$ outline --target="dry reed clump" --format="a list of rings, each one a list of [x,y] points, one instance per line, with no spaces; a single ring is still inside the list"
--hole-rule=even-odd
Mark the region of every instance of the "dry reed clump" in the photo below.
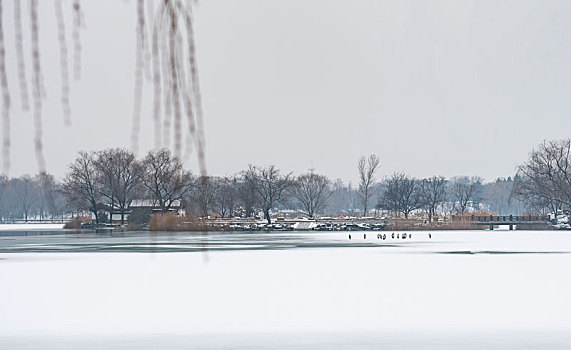
[[[150,220],[149,227],[150,231],[179,231],[179,217],[172,213],[167,213],[165,214],[158,214],[152,215]]]
[[[92,222],[92,218],[89,216],[77,216],[70,221],[68,222],[64,225],[64,229],[80,229],[82,223]]]
[[[212,226],[204,222],[197,222],[193,221],[187,216],[178,216],[173,213],[168,213],[164,214],[156,214],[151,216],[149,227],[149,231],[202,231],[200,232],[209,231],[219,231],[226,229],[222,227]]]

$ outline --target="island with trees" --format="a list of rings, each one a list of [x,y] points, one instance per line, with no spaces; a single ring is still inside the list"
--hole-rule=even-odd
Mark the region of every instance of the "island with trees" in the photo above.
[[[79,152],[75,160],[69,164],[66,174],[61,180],[47,174],[10,178],[0,177],[0,222],[5,223],[49,221],[72,222],[69,227],[169,230],[280,230],[303,229],[327,230],[406,229],[479,229],[483,227],[470,224],[469,217],[518,215],[538,218],[550,215],[543,228],[569,228],[566,220],[571,204],[571,140],[544,141],[531,152],[528,160],[518,166],[514,176],[486,182],[479,176],[458,176],[447,178],[439,175],[418,179],[399,171],[382,176],[381,156],[374,154],[362,157],[356,161],[357,184],[348,183],[313,172],[295,174],[279,169],[274,165],[265,166],[253,165],[232,175],[216,176],[192,173],[184,168],[182,161],[167,149],[152,151],[139,160],[130,150],[116,148],[93,152]]]

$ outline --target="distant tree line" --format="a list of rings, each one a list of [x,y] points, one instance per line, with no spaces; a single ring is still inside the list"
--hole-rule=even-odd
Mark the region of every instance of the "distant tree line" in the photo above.
[[[27,221],[31,219],[48,220],[54,220],[62,217],[64,214],[69,212],[67,202],[62,194],[60,185],[51,175],[35,176],[24,175],[17,178],[8,178],[5,176],[0,176],[0,221],[9,221],[22,220]]]
[[[528,210],[526,204],[519,200],[511,197],[514,183],[511,177],[507,179],[499,178],[494,182],[486,183],[479,177],[459,176],[447,179],[442,176],[434,176],[418,180],[403,173],[395,173],[380,182],[380,194],[377,204],[377,209],[389,211],[408,218],[410,213],[418,210],[426,213],[430,222],[438,213],[447,214],[464,214],[471,211],[482,211],[496,213],[500,215],[511,214],[519,214]]]
[[[183,168],[182,161],[167,150],[152,151],[140,160],[130,151],[123,149],[108,149],[96,152],[79,152],[77,157],[68,167],[66,175],[60,181],[49,175],[32,177],[27,175],[16,178],[0,177],[0,217],[2,221],[63,218],[81,213],[90,213],[96,222],[112,221],[114,213],[124,223],[135,199],[152,203],[153,212],[166,213],[179,203],[183,203],[186,213],[194,217],[259,217],[271,222],[273,213],[282,210],[312,218],[318,215],[346,215],[350,216],[393,215],[409,218],[412,213],[424,213],[430,222],[440,214],[462,214],[473,211],[486,211],[504,215],[535,211],[543,212],[570,208],[571,174],[566,174],[570,146],[568,141],[546,142],[521,166],[514,177],[486,183],[480,177],[457,176],[449,179],[437,175],[419,180],[400,171],[377,180],[377,175],[381,166],[380,157],[376,155],[363,156],[358,160],[356,170],[359,182],[355,185],[311,172],[296,176],[282,171],[273,165],[264,167],[253,165],[244,170],[230,176],[198,176]]]

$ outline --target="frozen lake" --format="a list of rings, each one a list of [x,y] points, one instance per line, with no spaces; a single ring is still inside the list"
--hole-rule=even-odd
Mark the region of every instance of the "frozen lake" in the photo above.
[[[567,274],[571,261],[571,232],[521,231],[433,232],[430,240],[427,232],[413,232],[410,239],[392,239],[388,231],[386,240],[377,239],[378,232],[363,232],[350,232],[224,233],[196,234],[192,233],[66,234],[52,234],[0,237],[0,348],[21,349],[109,349],[154,349],[158,348],[237,349],[302,349],[455,348],[566,348],[571,341],[571,283]]]

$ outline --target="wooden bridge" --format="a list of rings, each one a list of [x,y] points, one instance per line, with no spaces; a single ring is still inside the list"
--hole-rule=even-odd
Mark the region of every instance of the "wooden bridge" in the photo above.
[[[494,215],[484,216],[471,215],[470,219],[470,223],[478,225],[488,225],[491,231],[494,229],[494,226],[503,225],[509,225],[509,230],[513,230],[515,225],[531,225],[529,226],[538,225],[547,225],[550,221],[549,216],[542,216],[530,215],[516,216],[512,215],[504,216],[498,216]]]

